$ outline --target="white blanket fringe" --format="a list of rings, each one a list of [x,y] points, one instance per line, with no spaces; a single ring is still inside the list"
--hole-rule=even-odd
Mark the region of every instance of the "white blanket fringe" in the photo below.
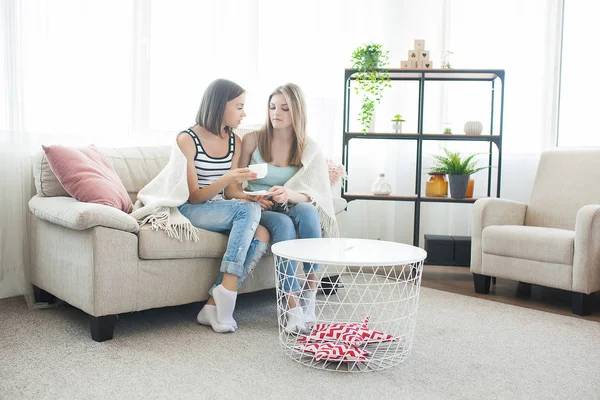
[[[189,191],[187,183],[187,160],[175,141],[173,145],[169,161],[163,170],[138,193],[138,199],[134,206],[134,210],[131,214],[138,222],[139,227],[150,224],[152,230],[164,230],[169,237],[181,241],[185,240],[197,242],[199,238],[198,233],[198,228],[194,227],[189,220],[180,213],[177,207],[185,203],[189,197]]]

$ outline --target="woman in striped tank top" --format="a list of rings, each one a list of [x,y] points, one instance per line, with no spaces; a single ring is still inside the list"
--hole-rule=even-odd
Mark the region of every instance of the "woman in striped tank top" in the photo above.
[[[244,109],[245,93],[240,86],[230,81],[220,79],[211,83],[205,92],[196,119],[196,125],[179,134],[177,141],[178,145],[187,158],[187,177],[190,196],[188,201],[179,207],[180,212],[195,226],[206,230],[228,234],[229,238],[226,251],[220,267],[221,274],[209,292],[210,297],[196,318],[200,324],[212,326],[213,330],[220,333],[236,331],[237,324],[233,317],[238,288],[242,281],[252,270],[267,248],[269,237],[267,230],[259,226],[261,210],[256,198],[244,194],[239,185],[243,182],[256,178],[256,174],[245,168],[237,168],[241,150],[241,140],[232,132],[232,128],[238,127],[245,115]]]

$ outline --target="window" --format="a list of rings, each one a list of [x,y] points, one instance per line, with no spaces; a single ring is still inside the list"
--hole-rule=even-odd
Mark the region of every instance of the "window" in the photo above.
[[[558,133],[557,145],[566,147],[579,146],[600,146],[600,133],[598,116],[600,109],[600,77],[596,72],[600,64],[600,52],[597,46],[597,39],[600,35],[600,25],[596,19],[600,10],[600,5],[594,1],[581,1],[565,0],[564,9],[562,60]]]

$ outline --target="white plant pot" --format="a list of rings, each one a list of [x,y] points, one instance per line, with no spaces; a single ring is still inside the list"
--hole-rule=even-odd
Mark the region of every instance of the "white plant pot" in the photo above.
[[[392,124],[392,128],[394,131],[394,133],[402,133],[402,122],[397,122],[399,123],[394,123]]]
[[[464,126],[464,131],[466,135],[481,135],[483,128],[483,126],[481,122],[477,121],[467,121]]]
[[[374,109],[372,116],[370,124],[368,130],[369,133],[374,133],[375,131],[376,112]]]

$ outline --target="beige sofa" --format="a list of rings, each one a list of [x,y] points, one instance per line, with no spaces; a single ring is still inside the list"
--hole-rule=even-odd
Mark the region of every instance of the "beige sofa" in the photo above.
[[[600,149],[582,149],[556,150],[544,152],[541,156],[529,204],[501,199],[489,198],[477,200],[474,206],[471,265],[476,293],[489,294],[490,277],[506,278],[529,284],[541,285],[566,290],[572,292],[572,312],[579,315],[591,314],[591,294],[600,290]]]
[[[140,229],[133,217],[114,208],[96,204],[78,202],[66,193],[50,169],[42,150],[34,158],[34,176],[37,193],[28,203],[32,215],[30,227],[31,245],[30,277],[37,301],[51,301],[54,296],[90,314],[91,337],[98,342],[112,338],[117,314],[207,300],[207,292],[219,274],[220,261],[226,249],[227,235],[202,230],[199,242],[181,242],[168,238],[164,232],[151,230],[146,226]],[[108,148],[100,150],[110,158],[125,187],[134,201],[137,192],[151,180],[167,163],[170,153],[170,146],[158,147]],[[275,277],[272,254],[268,251],[252,274],[244,283],[240,292],[251,292],[275,287]],[[341,234],[345,231],[346,201],[334,196],[334,204]]]

